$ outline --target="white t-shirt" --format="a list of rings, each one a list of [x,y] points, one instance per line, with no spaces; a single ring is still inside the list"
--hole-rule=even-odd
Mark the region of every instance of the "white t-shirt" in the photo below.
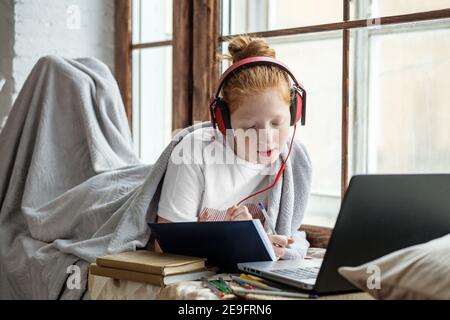
[[[281,165],[280,160],[273,164],[266,165],[252,163],[237,157],[220,132],[212,128],[203,128],[194,131],[185,136],[174,148],[165,176],[158,208],[158,215],[163,218],[172,222],[180,222],[197,221],[199,214],[207,210],[226,210],[236,204],[242,199],[268,186],[273,180]],[[246,205],[250,208],[257,208],[257,202],[263,202],[267,208],[269,191],[267,191],[249,199],[240,205]]]

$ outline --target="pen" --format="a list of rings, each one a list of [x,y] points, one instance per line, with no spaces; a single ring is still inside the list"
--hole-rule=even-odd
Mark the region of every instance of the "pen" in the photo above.
[[[269,227],[274,235],[277,235],[277,233],[275,229],[275,227],[272,223],[272,222],[269,217],[266,209],[263,203],[261,202],[259,202],[258,205],[264,217],[267,222]],[[288,248],[290,248],[290,245],[288,244],[285,246]]]
[[[248,282],[241,278],[236,276],[231,276],[232,280],[233,280],[238,283],[242,286],[243,286],[247,289],[254,289],[254,287],[248,283]]]
[[[269,217],[264,205],[262,202],[259,202],[258,205],[264,217],[267,222],[269,227],[274,235],[278,234],[277,233],[273,224]]]
[[[250,290],[238,288],[232,290],[234,291],[232,292],[241,293],[261,294],[264,295],[272,295],[288,297],[304,298],[311,299],[316,299],[318,296],[314,294],[302,293],[296,292],[280,291],[276,291],[256,290],[258,289]]]
[[[224,293],[219,290],[213,285],[204,277],[202,277],[202,283],[210,289],[220,298],[222,298],[224,295]]]
[[[280,290],[277,288],[273,287],[260,283],[262,282],[257,282],[240,277],[232,276],[232,279],[236,281],[244,284],[249,285],[255,288],[257,288],[265,290]]]
[[[261,289],[270,290],[279,290],[279,289],[268,285],[246,274],[241,274],[240,277],[245,280],[249,281],[250,284]]]

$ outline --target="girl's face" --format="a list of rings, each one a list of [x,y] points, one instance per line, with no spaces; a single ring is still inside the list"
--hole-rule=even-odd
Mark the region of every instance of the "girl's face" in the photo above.
[[[242,100],[231,115],[231,121],[234,137],[234,151],[238,157],[254,163],[267,164],[273,163],[277,160],[282,149],[285,145],[289,136],[290,118],[289,104],[283,98],[279,89],[275,88],[271,88]]]

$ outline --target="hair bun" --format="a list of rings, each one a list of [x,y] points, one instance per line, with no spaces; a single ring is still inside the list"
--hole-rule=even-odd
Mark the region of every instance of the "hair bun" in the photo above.
[[[225,59],[230,60],[235,63],[246,58],[252,57],[263,56],[272,58],[276,58],[276,54],[274,49],[269,46],[265,39],[261,38],[245,36],[237,36],[232,38],[231,37],[228,47],[229,54],[224,56]]]

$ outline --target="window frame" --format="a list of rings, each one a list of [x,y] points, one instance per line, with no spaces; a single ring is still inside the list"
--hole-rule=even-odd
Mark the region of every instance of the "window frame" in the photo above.
[[[352,123],[348,124],[355,128],[357,123],[363,123],[364,127],[357,127],[353,132],[351,144],[353,149],[351,163],[349,170],[350,175],[362,172],[368,172],[370,161],[370,147],[369,128],[370,124],[369,117],[369,107],[368,96],[370,83],[368,79],[369,75],[368,63],[370,62],[370,45],[371,37],[380,35],[389,34],[392,30],[385,28],[374,28],[369,27],[358,29],[358,32],[353,43],[353,51],[356,56],[364,58],[360,59],[353,59],[354,65],[351,71],[354,79],[353,88],[354,92],[351,103],[351,113],[355,115]],[[417,22],[430,22],[421,25],[404,23],[397,24],[395,32],[398,33],[415,31],[436,30],[446,29],[450,27],[450,19],[435,21],[437,19],[428,19],[424,20],[417,20]],[[357,16],[362,16],[369,0],[360,0],[354,5],[357,12]]]
[[[343,35],[342,40],[342,104],[341,109],[342,113],[341,156],[341,200],[342,200],[348,187],[350,170],[349,165],[349,155],[350,110],[350,88],[349,84],[350,66],[350,30],[355,29],[363,29],[370,30],[375,25],[380,26],[418,22],[450,18],[450,9],[444,9],[389,16],[384,16],[365,19],[358,19],[350,20],[350,4],[351,0],[343,0],[343,5],[342,9],[344,21],[292,28],[245,33],[250,36],[257,36],[267,38],[273,38],[287,36],[293,36],[303,34],[316,34],[321,32],[334,31],[342,31]],[[218,41],[223,42],[229,37],[236,36],[240,34],[232,34],[225,36],[220,36]],[[356,104],[351,104],[355,108]],[[367,154],[367,150],[363,154]]]

